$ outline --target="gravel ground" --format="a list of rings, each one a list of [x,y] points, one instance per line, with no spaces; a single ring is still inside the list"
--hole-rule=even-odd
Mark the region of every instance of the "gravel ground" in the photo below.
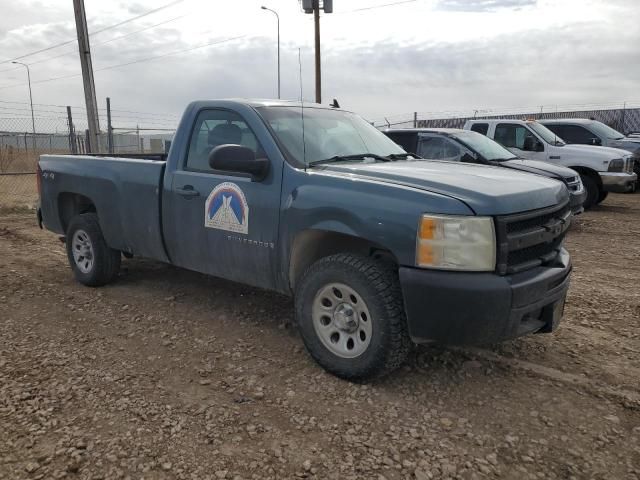
[[[261,479],[272,478],[385,479],[496,478],[519,479],[640,479],[640,195],[611,195],[602,206],[577,218],[567,240],[575,268],[564,321],[557,333],[527,337],[485,349],[418,348],[405,367],[388,378],[366,385],[349,384],[325,373],[308,357],[292,323],[292,303],[288,298],[144,260],[126,260],[117,283],[95,290],[74,283],[60,242],[53,234],[37,229],[32,213],[0,212],[0,479]]]

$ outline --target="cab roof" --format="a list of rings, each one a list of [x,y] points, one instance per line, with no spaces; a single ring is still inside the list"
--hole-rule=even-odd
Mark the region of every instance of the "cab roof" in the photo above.
[[[581,118],[564,118],[562,119],[548,119],[540,120],[540,123],[547,124],[584,124],[582,125],[590,124],[596,121],[596,120]]]
[[[390,129],[386,129],[382,131],[385,133],[396,133],[394,132],[403,133],[433,133],[454,134],[458,133],[467,132],[466,130],[455,128],[429,128],[424,127],[420,128],[412,128]]]
[[[314,108],[335,110],[344,111],[349,111],[341,108],[335,108],[328,104],[321,104],[310,102],[301,102],[297,100],[267,99],[241,98],[227,98],[221,99],[198,100],[193,103],[205,104],[210,103],[225,103],[230,104],[232,103],[246,105],[256,108],[261,107],[295,107]]]

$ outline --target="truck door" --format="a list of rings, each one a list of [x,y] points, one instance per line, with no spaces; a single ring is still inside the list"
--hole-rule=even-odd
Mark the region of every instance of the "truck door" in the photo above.
[[[224,109],[205,109],[198,113],[191,134],[187,151],[172,176],[170,189],[166,186],[162,204],[165,238],[170,259],[175,265],[211,275],[260,287],[272,288],[275,280],[276,250],[279,216],[279,203],[282,165],[272,160],[267,178],[258,182],[240,174],[213,171],[207,162],[210,151],[217,146],[225,144],[238,144],[251,148],[258,158],[267,158],[266,154],[248,122],[236,112]]]
[[[514,123],[500,123],[495,126],[494,140],[501,144],[519,157],[533,160],[546,161],[547,157],[544,148],[544,143],[530,130],[522,125]]]

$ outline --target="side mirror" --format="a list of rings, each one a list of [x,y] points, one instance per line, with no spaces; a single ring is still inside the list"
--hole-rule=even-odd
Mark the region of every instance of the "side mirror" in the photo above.
[[[215,147],[209,154],[209,165],[214,170],[232,173],[242,176],[248,176],[254,181],[262,181],[267,176],[269,169],[269,160],[265,158],[256,158],[254,152],[249,148],[244,146],[233,144],[226,144]]]
[[[476,163],[477,161],[477,157],[468,152],[465,152],[462,156],[460,160],[461,162],[468,163]]]
[[[600,138],[596,137],[595,137],[591,139],[591,143],[592,145],[601,146],[602,144],[602,140]]]
[[[532,136],[528,136],[524,138],[523,147],[523,151],[533,151],[537,152],[544,151],[544,147],[542,143],[536,138]]]

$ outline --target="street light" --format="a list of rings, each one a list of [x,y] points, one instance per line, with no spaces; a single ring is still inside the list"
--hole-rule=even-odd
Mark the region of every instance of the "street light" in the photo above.
[[[13,61],[10,63],[22,65],[27,68],[28,81],[30,101],[32,124],[33,137],[32,142],[34,154],[36,149],[36,136],[35,125],[33,105],[32,98],[32,94],[30,77],[30,73],[29,66],[21,62]]]
[[[275,14],[277,19],[277,62],[278,74],[277,78],[278,84],[278,99],[282,98],[281,97],[280,76],[280,37],[279,20],[279,16],[276,11],[261,5],[261,9],[269,11]]]

